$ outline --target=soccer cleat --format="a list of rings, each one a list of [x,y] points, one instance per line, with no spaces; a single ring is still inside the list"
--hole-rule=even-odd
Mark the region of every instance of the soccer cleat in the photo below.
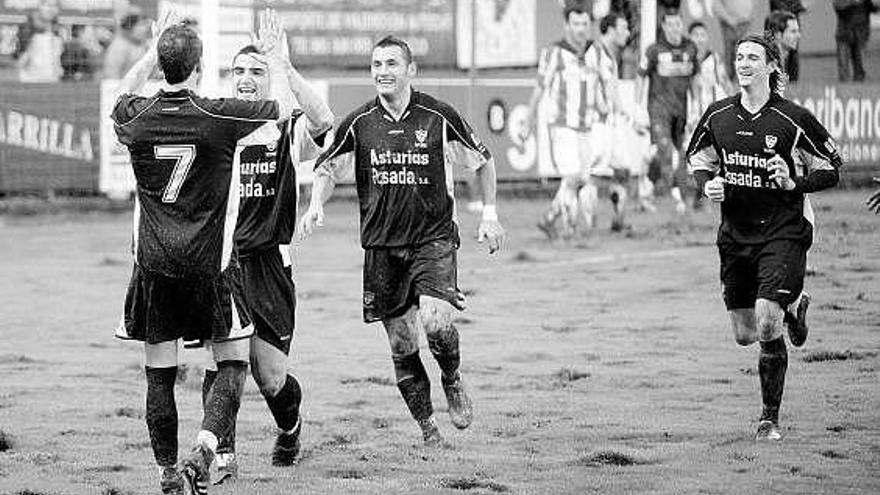
[[[466,393],[462,381],[460,372],[456,372],[455,376],[451,381],[447,381],[445,377],[441,377],[441,381],[448,403],[448,409],[451,420],[454,426],[459,429],[464,429],[471,425],[473,418],[473,405],[471,400]]]
[[[761,420],[758,427],[755,437],[756,441],[776,441],[781,440],[782,436],[778,424],[770,420]]]
[[[175,466],[167,466],[162,468],[160,483],[162,493],[168,495],[183,495],[183,479]]]
[[[207,495],[210,482],[210,477],[209,468],[213,460],[213,453],[203,445],[197,445],[189,455],[181,461],[179,470],[183,479],[184,491],[184,495]]]
[[[445,444],[444,439],[441,434],[438,426],[433,416],[432,416],[427,419],[422,421],[417,421],[422,431],[424,443],[427,446],[441,446]]]
[[[238,467],[237,460],[233,452],[226,453],[218,453],[215,458],[216,473],[216,477],[212,484],[216,485],[220,485],[227,480],[234,480],[238,475]]]
[[[802,346],[806,341],[808,334],[808,326],[806,320],[806,314],[812,297],[806,291],[802,291],[801,298],[794,315],[786,310],[784,319],[787,324],[789,337],[792,344],[796,347]]]
[[[272,465],[277,466],[290,466],[294,464],[296,456],[299,454],[301,446],[300,441],[300,436],[302,421],[300,417],[296,425],[291,433],[280,432],[277,437],[272,453]]]

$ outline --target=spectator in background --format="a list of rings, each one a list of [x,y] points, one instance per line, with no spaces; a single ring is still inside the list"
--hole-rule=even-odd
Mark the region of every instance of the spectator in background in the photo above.
[[[794,15],[798,25],[798,30],[800,27],[800,18],[801,14],[807,11],[802,0],[769,0],[770,12],[781,11],[788,12]],[[782,58],[783,68],[788,75],[790,81],[795,82],[799,79],[799,55],[796,47]],[[801,38],[799,33],[798,38]]]
[[[836,52],[837,58],[839,81],[844,82],[851,80],[858,82],[865,81],[865,72],[863,64],[863,53],[871,32],[870,19],[870,14],[877,11],[878,7],[870,0],[833,0],[833,5],[837,19],[837,25],[835,37],[837,48]]]
[[[714,5],[714,12],[718,18],[723,40],[724,68],[728,74],[733,74],[736,42],[747,34],[754,10],[754,0],[717,0]]]
[[[764,26],[765,31],[773,36],[777,43],[781,57],[781,67],[788,76],[788,81],[795,82],[798,80],[798,75],[799,67],[797,59],[797,50],[801,34],[799,22],[796,16],[792,13],[788,11],[774,11],[766,18]]]
[[[148,39],[150,35],[150,20],[137,14],[130,14],[123,17],[120,23],[119,28],[104,55],[103,68],[103,79],[121,79],[128,71],[142,56],[146,52]]]
[[[62,73],[60,61],[64,41],[58,33],[58,8],[56,0],[45,0],[39,4],[37,9],[29,15],[27,23],[20,28],[17,49],[14,55],[19,72],[19,77],[22,82],[56,82],[60,80]]]
[[[61,65],[63,70],[62,81],[82,81],[91,80],[94,74],[95,66],[95,62],[94,55],[85,40],[85,31],[86,27],[82,25],[73,25],[71,28],[71,39],[64,43],[61,55]]]

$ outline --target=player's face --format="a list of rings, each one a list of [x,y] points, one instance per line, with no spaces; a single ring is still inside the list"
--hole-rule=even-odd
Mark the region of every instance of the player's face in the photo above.
[[[788,50],[796,50],[798,46],[801,35],[799,28],[799,24],[797,20],[792,19],[787,22],[786,28],[781,35],[781,42]]]
[[[708,33],[706,29],[702,27],[695,27],[690,33],[690,37],[700,52],[705,51],[708,47],[709,38],[708,37]]]
[[[736,73],[739,85],[744,88],[765,85],[769,88],[769,76],[775,68],[774,64],[768,63],[765,48],[759,44],[752,42],[743,42],[738,45],[736,53],[735,66]]]
[[[680,43],[683,36],[684,28],[682,17],[679,15],[668,15],[664,16],[661,24],[666,40],[673,44],[677,44]]]
[[[268,66],[266,62],[254,54],[243,54],[236,57],[233,63],[232,74],[233,85],[236,98],[253,101],[267,98],[269,91],[269,81]]]
[[[372,57],[371,72],[377,92],[381,95],[398,95],[410,85],[412,79],[415,75],[415,65],[407,62],[402,48],[393,46],[379,47],[374,49]]]
[[[618,18],[616,22],[615,31],[613,41],[616,46],[622,47],[626,45],[629,39],[631,33],[629,27],[627,20],[622,18]]]
[[[589,38],[591,26],[591,17],[589,13],[570,12],[566,21],[565,28],[567,34],[573,42],[579,45],[585,44]]]

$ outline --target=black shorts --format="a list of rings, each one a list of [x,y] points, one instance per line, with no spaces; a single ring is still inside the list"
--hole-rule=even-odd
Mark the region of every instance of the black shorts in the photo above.
[[[809,245],[799,241],[789,240],[776,240],[756,245],[743,245],[723,241],[718,244],[721,266],[721,279],[725,304],[728,310],[754,307],[757,298],[775,301],[784,308],[796,300],[803,288],[806,264],[806,255]]]
[[[458,242],[442,239],[428,242],[416,247],[388,248],[365,248],[363,279],[363,319],[368,323],[401,316],[412,306],[418,304],[419,296],[424,295],[447,301],[460,309],[459,294],[457,283],[457,256]]]
[[[245,295],[257,336],[287,354],[289,353],[291,341],[295,326],[295,310],[296,302],[295,289],[290,266],[285,267],[278,246],[244,255],[240,259]]]
[[[142,341],[151,344],[180,339],[187,341],[210,341],[219,342],[252,337],[253,327],[243,294],[239,268],[233,264],[217,277],[210,279],[179,279],[144,271],[135,263],[126,296],[123,320],[116,332],[118,338]]]

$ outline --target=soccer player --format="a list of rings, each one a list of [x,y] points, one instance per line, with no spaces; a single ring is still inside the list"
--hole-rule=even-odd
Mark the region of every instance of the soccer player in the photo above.
[[[788,81],[793,82],[797,82],[799,69],[798,49],[800,38],[802,37],[798,16],[790,11],[781,10],[779,11],[772,11],[765,20],[764,30],[772,34],[777,44],[780,55],[780,64],[782,69],[785,73]]]
[[[433,415],[429,379],[419,354],[419,334],[424,330],[430,351],[441,368],[441,382],[447,399],[452,422],[458,429],[468,428],[473,418],[472,402],[465,391],[460,370],[459,333],[452,321],[454,309],[463,309],[463,297],[457,286],[457,251],[460,241],[453,195],[452,165],[459,164],[476,169],[484,203],[477,240],[487,241],[490,254],[501,247],[503,230],[497,219],[494,159],[465,121],[451,106],[411,87],[417,69],[407,42],[390,35],[377,42],[372,53],[371,71],[378,97],[357,108],[342,121],[328,150],[317,160],[310,206],[298,224],[298,238],[304,239],[323,223],[323,205],[332,194],[335,182],[353,169],[360,207],[360,238],[365,252],[363,274],[363,318],[366,323],[382,321],[388,336],[399,391],[421,429],[426,445],[437,445],[444,442]]]
[[[684,36],[683,20],[678,10],[670,9],[663,12],[661,18],[662,38],[648,47],[640,65],[637,86],[638,101],[645,101],[644,94],[647,87],[647,101],[652,141],[657,147],[659,169],[649,170],[650,179],[656,184],[668,189],[676,204],[676,211],[683,213],[686,209],[683,197],[683,189],[687,184],[687,167],[680,161],[687,115],[688,91],[698,92],[699,88],[692,88],[696,81],[694,76],[699,70],[696,46]]]
[[[170,23],[171,16],[166,16],[149,51],[120,82],[122,92],[112,112],[117,137],[129,150],[136,183],[133,242],[134,266],[125,302],[125,316],[117,331],[117,337],[144,342],[147,386],[146,419],[155,459],[161,469],[162,493],[207,493],[210,466],[220,439],[227,431],[238,410],[246,372],[253,326],[242,298],[240,271],[233,242],[239,203],[238,141],[268,123],[289,118],[293,103],[289,91],[272,102],[201,98],[195,92],[201,74],[201,40],[190,28]],[[174,391],[178,359],[178,340],[211,341],[217,372],[193,451],[176,468],[178,419]],[[135,95],[158,62],[164,74],[164,87],[150,98]],[[270,47],[278,40],[275,32],[265,40]]]
[[[250,361],[252,374],[274,418],[279,431],[272,453],[272,465],[291,466],[300,448],[301,420],[299,410],[302,394],[299,382],[286,368],[295,324],[295,286],[292,276],[289,245],[295,229],[297,197],[296,165],[301,161],[316,159],[320,152],[320,144],[333,123],[333,113],[289,61],[286,37],[282,36],[280,43],[288,85],[303,111],[294,113],[290,119],[279,123],[269,123],[240,143],[240,203],[235,242],[238,247],[244,289],[256,334],[250,341]],[[232,61],[232,83],[236,98],[249,101],[267,99],[270,93],[270,64],[263,47],[252,44],[240,49]],[[228,435],[221,438],[216,461],[219,475],[216,484],[237,474],[235,454],[235,427],[234,422]],[[203,384],[203,398],[207,399],[218,371],[208,368]]]
[[[564,27],[564,38],[543,49],[539,59],[536,85],[530,97],[527,130],[531,133],[535,130],[539,105],[544,98],[548,98],[550,105],[550,126],[549,130],[552,160],[560,177],[560,185],[549,209],[537,225],[549,238],[555,238],[558,234],[556,223],[561,217],[563,236],[568,237],[574,234],[578,216],[578,189],[581,184],[583,171],[593,161],[592,146],[589,132],[593,126],[607,110],[605,103],[597,100],[595,90],[598,74],[586,67],[584,56],[588,46],[592,17],[590,7],[580,2],[571,2],[563,9]]]
[[[588,89],[587,94],[594,93],[597,101],[605,102],[604,109],[606,113],[600,114],[600,121],[593,125],[593,138],[590,160],[582,171],[583,183],[578,192],[578,202],[588,227],[595,225],[595,217],[598,204],[598,182],[608,186],[609,193],[613,208],[612,231],[622,231],[625,225],[624,214],[627,195],[626,185],[630,170],[625,163],[621,163],[622,153],[615,153],[615,146],[611,132],[615,125],[629,125],[629,123],[617,123],[608,117],[623,114],[624,110],[618,88],[618,55],[629,39],[630,32],[627,20],[623,17],[613,13],[604,17],[599,24],[600,37],[587,48],[584,58],[587,70],[598,76],[591,79],[593,87]],[[632,120],[626,117],[619,120]]]
[[[760,351],[758,365],[763,404],[756,439],[780,440],[779,413],[788,361],[783,331],[787,328],[792,345],[803,346],[808,332],[806,313],[811,298],[803,289],[807,252],[812,242],[813,220],[805,209],[805,195],[837,185],[842,162],[835,144],[824,127],[808,111],[783,97],[779,85],[782,78],[778,48],[773,40],[759,35],[749,35],[738,42],[735,64],[740,93],[712,104],[704,114],[690,143],[688,151],[689,166],[699,187],[709,199],[721,205],[721,222],[717,237],[724,299],[737,343],[745,347],[759,341]]]

